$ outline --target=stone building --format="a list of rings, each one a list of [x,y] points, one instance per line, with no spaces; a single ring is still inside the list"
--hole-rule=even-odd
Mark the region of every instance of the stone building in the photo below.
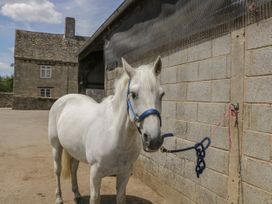
[[[78,93],[78,62],[77,53],[80,47],[84,44],[87,39],[86,37],[78,36],[75,35],[75,19],[68,17],[65,20],[65,34],[58,34],[35,32],[20,30],[16,30],[15,47],[15,52],[14,56],[15,60],[14,87],[14,97],[13,108],[18,109],[48,109],[56,99],[68,93]]]
[[[99,56],[100,62],[95,62],[105,66],[105,87],[107,95],[114,94],[114,82],[122,73],[120,58],[123,57],[135,67],[153,62],[158,55],[162,56],[163,67],[160,80],[165,93],[162,103],[162,131],[167,132],[173,132],[175,137],[167,139],[164,144],[167,148],[174,149],[193,145],[198,141],[207,136],[211,137],[212,143],[206,154],[206,170],[198,179],[194,172],[196,160],[195,151],[173,154],[151,153],[142,152],[134,168],[134,175],[165,197],[169,204],[227,204],[265,204],[272,203],[272,112],[272,40],[271,36],[272,28],[272,0],[266,0],[191,0],[187,1],[179,0],[126,0],[107,20],[88,41],[80,51],[79,58],[81,65],[80,74],[84,73],[84,64],[87,58],[91,59]],[[235,125],[235,117],[228,117],[229,103],[239,103],[239,111],[238,124]],[[83,86],[90,82],[86,81]]]

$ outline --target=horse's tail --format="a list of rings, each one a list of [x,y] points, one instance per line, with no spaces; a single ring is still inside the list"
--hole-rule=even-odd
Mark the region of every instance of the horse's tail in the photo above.
[[[65,149],[63,149],[62,158],[62,170],[61,174],[64,179],[66,179],[70,177],[71,175],[71,169],[70,171],[71,163],[71,157]]]

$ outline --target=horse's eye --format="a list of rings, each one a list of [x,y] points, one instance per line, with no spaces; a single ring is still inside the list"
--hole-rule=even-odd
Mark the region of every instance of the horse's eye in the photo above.
[[[137,99],[138,96],[137,95],[135,92],[131,92],[131,96],[133,99]]]

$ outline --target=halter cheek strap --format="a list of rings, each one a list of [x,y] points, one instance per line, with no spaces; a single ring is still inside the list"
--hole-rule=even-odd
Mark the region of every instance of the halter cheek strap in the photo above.
[[[149,109],[145,111],[139,116],[135,111],[133,108],[132,104],[129,98],[130,90],[130,79],[128,84],[127,99],[127,107],[128,115],[130,110],[133,118],[133,121],[137,128],[140,134],[141,134],[141,129],[140,125],[144,120],[146,118],[151,115],[155,115],[159,118],[160,124],[161,127],[161,116],[159,111],[155,109]]]

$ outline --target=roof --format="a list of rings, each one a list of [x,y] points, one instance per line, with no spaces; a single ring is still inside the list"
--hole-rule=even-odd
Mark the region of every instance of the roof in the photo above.
[[[79,55],[97,39],[112,23],[128,8],[132,3],[136,1],[137,0],[124,0],[122,4],[109,16],[106,20],[96,31],[87,41],[80,49],[78,53],[78,55]]]
[[[64,38],[64,34],[57,34],[36,32],[21,30],[16,30],[15,51],[14,58],[30,59],[41,60],[55,61],[70,62],[77,63],[78,61],[76,54],[77,54],[78,50],[85,42],[89,38],[80,36],[76,36],[73,38]]]

